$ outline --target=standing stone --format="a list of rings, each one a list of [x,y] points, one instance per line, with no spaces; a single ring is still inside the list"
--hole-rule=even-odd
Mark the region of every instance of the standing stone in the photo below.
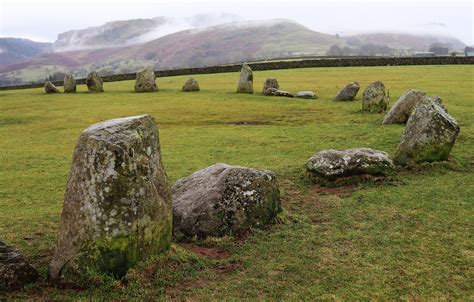
[[[200,88],[198,82],[193,78],[189,78],[185,83],[182,88],[182,91],[187,92],[200,91]]]
[[[75,148],[72,165],[66,191],[56,249],[50,265],[50,276],[53,281],[78,283],[87,282],[88,272],[93,271],[110,274],[118,278],[124,276],[127,270],[139,261],[169,248],[171,240],[172,222],[171,190],[162,164],[158,131],[153,118],[148,115],[143,115],[110,120],[90,126],[81,133]]]
[[[281,210],[279,187],[276,177],[273,172],[266,170],[258,170],[219,163],[198,171],[187,177],[178,180],[173,190],[173,226],[175,234],[179,233],[191,237],[196,236],[200,238],[211,236],[237,235],[245,233],[254,227],[261,227],[270,223]]]
[[[88,88],[89,92],[104,92],[103,85],[103,80],[98,76],[97,72],[93,71],[94,72],[89,73],[86,79],[86,84]]]
[[[52,82],[48,81],[45,84],[45,91],[47,94],[60,93],[60,91]]]
[[[405,92],[397,101],[394,105],[387,113],[382,123],[385,124],[404,124],[408,121],[409,117],[418,103],[426,99],[430,99],[435,102],[438,102],[443,108],[441,98],[436,96],[432,97],[427,96],[423,91],[411,89]]]
[[[63,85],[65,94],[66,93],[75,93],[76,91],[76,81],[73,75],[71,74],[69,74],[65,76]]]
[[[299,91],[296,95],[297,98],[312,99],[316,99],[317,97],[315,93],[311,91]]]
[[[353,82],[348,84],[343,88],[341,89],[335,98],[336,101],[353,101],[358,92],[360,88],[360,86],[357,82]]]
[[[4,242],[0,241],[0,292],[18,289],[22,287],[23,285],[34,282],[38,277],[38,273],[24,258],[18,250],[5,244]]]
[[[342,151],[329,149],[321,151],[312,156],[306,163],[306,171],[313,181],[321,183],[331,182],[341,178],[366,175],[377,176],[386,176],[394,174],[395,168],[387,153],[382,151],[375,150],[367,148],[357,148]]]
[[[388,103],[385,92],[385,88],[384,84],[380,81],[375,81],[367,86],[363,93],[362,106],[362,110],[364,111],[381,113],[387,109]]]
[[[264,83],[262,93],[265,94],[265,93],[268,88],[272,88],[279,89],[279,85],[277,79],[268,78]]]
[[[238,86],[237,93],[244,93],[253,94],[253,74],[251,69],[249,65],[245,64],[243,64],[243,65],[240,72],[240,77]]]
[[[136,76],[135,89],[136,92],[156,92],[158,89],[156,82],[156,78],[154,73],[153,70],[147,68],[140,72],[137,72]]]
[[[451,150],[459,133],[460,129],[455,119],[448,114],[438,102],[434,101],[426,97],[423,101],[419,102],[416,108],[409,118],[404,132],[394,158],[394,162],[399,165],[405,166],[415,163],[440,161],[447,160]]]

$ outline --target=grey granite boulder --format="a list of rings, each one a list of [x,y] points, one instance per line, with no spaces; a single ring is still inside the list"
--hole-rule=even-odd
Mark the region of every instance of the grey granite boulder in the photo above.
[[[380,81],[375,81],[367,86],[363,93],[362,104],[362,109],[363,111],[380,113],[386,110],[388,105],[388,101],[386,96],[384,84]]]
[[[410,116],[407,122],[405,130],[403,134],[394,158],[396,164],[404,166],[424,162],[430,162],[447,160],[453,146],[460,131],[460,127],[454,118],[450,116],[438,102],[426,97],[425,99],[418,103],[414,111]]]
[[[45,84],[44,89],[45,87],[45,91],[47,94],[60,93],[60,91],[52,82],[48,81]]]
[[[93,71],[90,73],[89,73],[86,79],[86,83],[89,92],[97,93],[98,92],[104,92],[103,85],[103,79],[98,76],[97,72]]]
[[[385,124],[405,124],[413,111],[417,104],[423,100],[430,99],[433,101],[438,102],[441,106],[442,102],[442,99],[436,96],[432,97],[427,96],[424,92],[419,90],[409,89],[401,96],[390,110],[386,114],[382,123]]]
[[[136,92],[156,92],[158,89],[156,82],[156,79],[155,74],[152,70],[147,68],[139,72],[137,72],[136,77],[135,87],[134,88]]]
[[[162,164],[158,130],[152,117],[148,115],[143,115],[110,120],[93,125],[83,131],[78,139],[73,156],[73,160],[66,191],[56,247],[50,266],[50,279],[60,283],[80,283],[87,282],[90,271],[110,274],[115,277],[121,277],[138,262],[169,248],[172,234],[172,216],[171,191],[164,168]]]
[[[243,64],[243,65],[240,72],[240,77],[237,90],[238,93],[244,93],[253,94],[254,90],[253,89],[253,73],[249,65],[245,64]]]
[[[185,83],[182,88],[182,91],[187,92],[191,92],[200,91],[200,87],[198,83],[194,78],[189,78]]]
[[[76,82],[75,77],[71,74],[69,74],[65,76],[63,83],[64,92],[67,93],[75,93],[76,91]]]
[[[336,150],[324,150],[317,153],[310,158],[306,164],[306,169],[309,176],[316,182],[321,182],[334,181],[341,178],[366,175],[377,176],[386,176],[394,174],[395,168],[387,153],[380,151],[367,148],[357,148],[342,151]]]
[[[37,271],[26,261],[21,253],[16,249],[5,244],[4,242],[0,241],[0,292],[18,289],[26,284],[34,282],[38,277]]]
[[[268,88],[272,88],[279,89],[279,84],[277,80],[278,79],[268,78],[264,83],[262,93],[265,94],[265,93]]]
[[[353,101],[358,92],[360,88],[360,86],[357,82],[353,82],[348,84],[343,88],[342,88],[336,96],[335,99],[337,101]]]
[[[312,99],[316,99],[317,97],[315,93],[311,91],[299,91],[296,95],[297,98]]]
[[[270,223],[281,210],[279,188],[276,176],[270,171],[253,169],[219,163],[198,171],[187,177],[178,180],[173,189],[173,220],[174,232],[190,237],[196,236],[200,238],[211,236],[238,235],[246,232],[255,227],[261,227]]]
[[[269,96],[274,96],[289,97],[293,98],[294,96],[295,95],[291,93],[286,91],[281,90],[274,88],[269,88],[265,91],[264,95]]]

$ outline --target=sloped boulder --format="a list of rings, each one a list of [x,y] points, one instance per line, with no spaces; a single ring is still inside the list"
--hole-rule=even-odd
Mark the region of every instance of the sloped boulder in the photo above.
[[[342,88],[336,96],[335,99],[337,101],[353,101],[358,92],[360,88],[360,86],[357,82],[353,82],[348,84],[343,88]]]
[[[194,78],[189,78],[185,83],[182,88],[182,91],[187,92],[191,92],[200,91],[200,87],[198,83]]]
[[[442,103],[441,98],[436,96],[432,97],[428,96],[422,91],[413,89],[409,89],[401,96],[390,110],[386,114],[382,123],[385,124],[406,124],[407,121],[417,104],[423,100],[429,99],[440,104]]]
[[[252,70],[249,65],[245,64],[243,64],[243,65],[240,72],[240,77],[237,90],[237,93],[244,93],[253,94],[254,90],[253,89],[253,74]]]
[[[156,82],[156,79],[155,74],[152,70],[147,68],[139,72],[137,72],[136,77],[135,87],[134,88],[136,92],[156,92],[158,89]]]
[[[342,151],[332,149],[320,151],[309,158],[306,164],[306,170],[309,177],[316,183],[324,183],[335,181],[339,179],[350,177],[367,175],[374,176],[388,176],[394,174],[395,168],[391,160],[386,152],[375,150],[368,148],[355,148]]]
[[[66,191],[56,247],[50,266],[50,278],[56,282],[81,284],[87,282],[90,272],[106,273],[120,279],[136,263],[169,248],[172,234],[172,217],[171,190],[162,164],[158,130],[152,117],[148,115],[143,115],[110,120],[90,126],[81,133],[75,148],[72,165]]]
[[[29,283],[34,282],[38,277],[37,271],[29,264],[18,250],[11,246],[6,245],[4,242],[0,241],[0,292],[18,289]]]
[[[298,91],[296,95],[297,98],[312,99],[316,99],[317,97],[315,93],[311,91]]]
[[[45,91],[47,94],[60,93],[60,91],[52,82],[48,81],[45,84]]]
[[[89,73],[86,79],[86,83],[89,92],[97,93],[100,92],[104,92],[103,85],[103,79],[98,76],[97,72],[93,71],[90,73]]]
[[[75,93],[76,91],[76,81],[74,75],[70,74],[69,74],[65,76],[63,83],[64,93]]]
[[[362,104],[362,109],[363,111],[380,113],[386,110],[388,105],[387,96],[386,98],[385,88],[384,84],[380,81],[375,81],[367,86],[363,93]]]
[[[268,88],[272,88],[279,89],[279,84],[277,80],[277,79],[272,78],[268,78],[264,83],[262,93],[265,94],[265,93]]]
[[[418,103],[414,111],[410,116],[407,122],[405,130],[403,134],[394,158],[395,163],[402,166],[424,162],[442,161],[447,160],[461,128],[453,117],[449,115],[439,103],[429,98],[426,98]]]
[[[187,177],[178,180],[173,189],[173,224],[175,234],[181,234],[188,237],[196,236],[202,238],[209,236],[240,235],[248,231],[252,228],[257,228],[269,224],[281,210],[279,187],[276,177],[273,172],[265,170],[259,170],[220,163],[198,171]]]

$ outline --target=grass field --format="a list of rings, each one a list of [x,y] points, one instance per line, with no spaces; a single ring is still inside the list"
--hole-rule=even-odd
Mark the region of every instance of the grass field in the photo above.
[[[254,86],[258,93],[267,77],[277,77],[283,90],[314,90],[319,97],[316,101],[235,94],[238,73],[193,76],[199,81],[202,92],[184,93],[179,90],[188,77],[158,78],[159,93],[133,94],[133,81],[106,83],[104,94],[87,94],[83,85],[77,94],[45,95],[41,89],[0,92],[0,239],[19,248],[45,278],[55,241],[73,149],[80,132],[89,125],[106,119],[148,113],[156,119],[160,132],[163,160],[171,182],[216,162],[270,169],[277,173],[282,191],[284,212],[279,223],[265,230],[257,230],[246,238],[226,238],[175,244],[168,254],[158,256],[131,272],[123,282],[105,279],[87,289],[56,289],[43,280],[9,295],[18,298],[45,299],[143,299],[240,300],[310,300],[319,299],[338,300],[393,299],[416,300],[474,300],[474,243],[473,238],[474,184],[474,66],[406,66],[386,67],[316,68],[254,72]],[[416,88],[441,96],[450,113],[460,123],[461,131],[448,163],[426,165],[410,171],[401,171],[395,181],[384,184],[325,189],[307,184],[302,177],[304,163],[316,151],[332,148],[370,147],[394,154],[404,127],[400,125],[380,125],[384,115],[360,113],[362,91],[372,80],[382,80],[389,90],[392,104],[407,89]],[[331,100],[342,86],[356,79],[362,87],[355,102],[335,102]],[[264,123],[260,125],[234,125],[243,121]],[[225,251],[225,257],[203,255]]]

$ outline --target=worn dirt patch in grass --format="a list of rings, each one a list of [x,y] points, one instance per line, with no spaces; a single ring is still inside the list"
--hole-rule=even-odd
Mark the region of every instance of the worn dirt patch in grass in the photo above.
[[[227,250],[215,247],[207,247],[186,243],[185,244],[181,244],[181,248],[182,247],[188,251],[214,260],[222,260],[230,257],[231,253]]]

